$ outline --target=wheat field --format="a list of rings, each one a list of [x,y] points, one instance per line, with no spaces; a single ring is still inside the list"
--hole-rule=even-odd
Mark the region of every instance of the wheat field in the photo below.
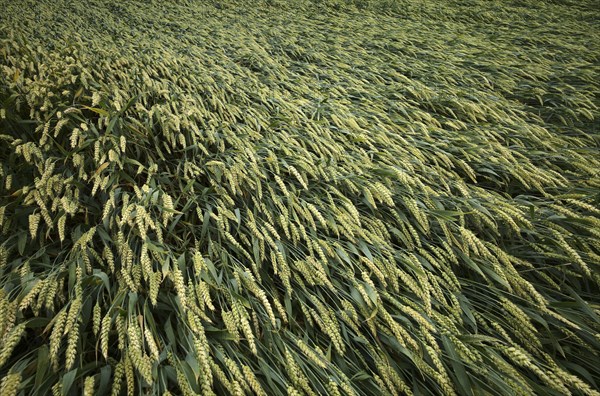
[[[600,395],[600,15],[596,1],[272,0],[126,0],[120,1],[0,0],[0,231],[0,395],[588,395]]]

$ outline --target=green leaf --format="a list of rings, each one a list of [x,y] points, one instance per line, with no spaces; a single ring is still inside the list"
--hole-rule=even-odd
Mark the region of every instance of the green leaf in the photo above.
[[[363,240],[359,240],[358,243],[358,245],[361,250],[370,261],[374,261],[373,254],[372,256],[371,252],[366,244]]]
[[[345,262],[350,265],[352,264],[350,258],[346,252],[345,250],[340,247],[336,249],[336,251],[339,257]]]
[[[110,293],[110,281],[107,274],[97,269],[95,269],[93,275],[93,276],[98,278],[103,284],[107,292]]]
[[[116,125],[120,118],[118,115],[113,115],[110,119],[108,126],[105,133],[106,136],[110,136],[112,131]]]
[[[18,236],[18,242],[17,246],[19,254],[22,256],[23,256],[25,249],[26,244],[28,236],[27,233],[23,232],[21,232]]]
[[[378,296],[375,290],[375,289],[372,288],[370,284],[366,283],[363,283],[363,287],[364,287],[366,292],[369,297],[369,299],[374,303],[372,304],[377,304],[378,302]]]
[[[94,107],[90,107],[85,105],[82,105],[82,107],[98,114],[105,117],[109,115],[109,112],[103,109]]]
[[[77,368],[72,370],[65,374],[62,378],[62,395],[67,396],[76,377],[78,370]]]
[[[453,373],[457,380],[459,386],[460,394],[465,395],[472,395],[472,385],[470,381],[460,356],[456,351],[453,342],[445,335],[441,336],[444,348],[449,355],[451,364],[453,369],[452,373]]]
[[[40,387],[44,380],[50,366],[49,354],[49,350],[47,345],[43,345],[38,348],[38,352],[36,362],[36,368],[34,386],[36,389],[40,389]]]
[[[370,374],[363,370],[353,375],[351,378],[352,381],[361,381],[369,379],[373,378],[372,377]]]
[[[100,368],[99,383],[97,390],[97,394],[101,395],[108,394],[111,385],[112,369],[110,365],[106,365]]]

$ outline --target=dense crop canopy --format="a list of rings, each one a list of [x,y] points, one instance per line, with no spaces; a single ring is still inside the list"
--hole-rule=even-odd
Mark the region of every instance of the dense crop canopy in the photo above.
[[[405,394],[424,395],[600,395],[600,215],[599,94],[600,14],[592,1],[324,1],[112,1],[0,0],[0,383],[0,395],[160,394],[357,395]]]

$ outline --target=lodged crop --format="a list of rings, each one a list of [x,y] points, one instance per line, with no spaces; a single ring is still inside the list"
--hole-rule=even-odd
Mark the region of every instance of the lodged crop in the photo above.
[[[110,1],[0,0],[0,239],[0,395],[247,395],[600,395],[600,145],[599,13],[592,1],[341,1]]]

